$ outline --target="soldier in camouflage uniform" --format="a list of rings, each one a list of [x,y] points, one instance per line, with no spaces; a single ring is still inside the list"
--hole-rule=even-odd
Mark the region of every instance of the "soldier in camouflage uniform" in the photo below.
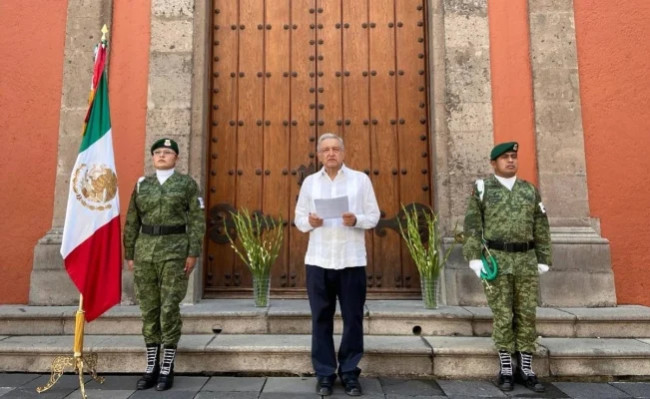
[[[143,320],[142,330],[147,350],[147,367],[144,375],[137,383],[137,389],[147,389],[155,385],[157,390],[168,390],[173,384],[173,367],[177,344],[181,335],[180,303],[186,294],[189,276],[201,252],[205,228],[204,207],[197,183],[191,177],[174,171],[179,152],[177,143],[170,139],[160,139],[152,145],[151,152],[156,173],[139,179],[132,194],[127,215],[123,240],[128,268],[134,271],[134,282]],[[162,366],[160,364],[161,344],[164,348]]]
[[[497,385],[503,390],[508,391],[513,389],[514,380],[520,381],[527,387],[537,392],[544,392],[544,387],[537,379],[532,369],[532,354],[535,349],[536,330],[535,326],[538,289],[538,275],[548,271],[551,261],[551,243],[548,219],[538,191],[532,184],[516,177],[518,166],[517,151],[519,146],[515,141],[496,145],[489,156],[495,174],[484,180],[478,180],[470,197],[464,223],[465,242],[463,246],[463,254],[470,263],[470,268],[480,277],[487,274],[481,259],[482,255],[487,256],[487,250],[497,260],[498,273],[494,281],[482,280],[488,302],[493,314],[493,339],[499,352],[500,370]],[[517,359],[517,368],[513,376],[512,356],[515,352]]]

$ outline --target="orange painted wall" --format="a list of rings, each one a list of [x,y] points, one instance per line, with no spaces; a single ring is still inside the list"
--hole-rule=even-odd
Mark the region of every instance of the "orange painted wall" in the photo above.
[[[109,91],[115,156],[119,187],[122,223],[124,223],[131,192],[138,177],[142,175],[144,166],[144,141],[145,137],[148,77],[148,62],[150,38],[150,13],[151,5],[149,0],[128,1],[122,0],[114,0],[113,19],[109,65]]]
[[[488,11],[490,38],[490,60],[492,87],[494,138],[495,143],[510,141],[516,141],[520,143],[518,176],[535,184],[538,182],[536,160],[534,114],[531,66],[530,62],[529,29],[527,1],[488,0]],[[490,149],[485,150],[487,159]]]
[[[574,0],[580,86],[591,214],[601,220],[602,235],[610,240],[618,303],[633,303],[650,305],[650,110],[648,106],[650,96],[650,6],[650,1],[642,0],[622,1]]]
[[[2,0],[0,5],[0,143],[0,222],[2,232],[0,247],[0,290],[2,303],[27,303],[34,245],[51,228],[57,155],[59,115],[61,97],[63,54],[65,34],[67,1],[46,1]]]
[[[27,303],[34,248],[38,240],[51,228],[53,212],[53,200],[57,159],[58,132],[63,72],[67,1],[47,1],[1,0],[0,5],[0,136],[3,150],[0,159],[0,215],[2,230],[0,245],[0,303]],[[143,170],[144,138],[146,119],[148,60],[150,29],[150,1],[114,0],[112,32],[110,32],[109,87],[115,150],[122,214],[126,212],[131,189]],[[92,70],[80,78],[90,81]]]

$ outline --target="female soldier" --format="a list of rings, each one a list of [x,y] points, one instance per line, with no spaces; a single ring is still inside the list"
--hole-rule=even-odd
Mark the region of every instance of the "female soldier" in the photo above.
[[[189,275],[193,269],[201,252],[205,228],[204,207],[197,183],[190,177],[174,171],[179,151],[177,143],[173,140],[165,138],[157,141],[150,147],[156,173],[139,179],[132,194],[127,215],[123,241],[127,263],[130,270],[134,270],[134,281],[143,321],[142,331],[146,345],[147,365],[145,373],[137,382],[137,389],[148,389],[155,385],[158,391],[170,389],[173,384],[173,370],[177,344],[180,338],[182,324],[179,305],[186,293]],[[161,344],[164,349],[160,365]]]

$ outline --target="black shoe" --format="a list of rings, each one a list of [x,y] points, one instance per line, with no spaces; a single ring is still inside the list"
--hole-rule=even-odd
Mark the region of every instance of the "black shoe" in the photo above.
[[[147,367],[142,377],[137,381],[136,388],[138,390],[144,390],[148,389],[152,387],[156,384],[160,370],[159,359],[160,361],[159,344],[147,344]]]
[[[499,373],[497,381],[497,386],[500,390],[505,391],[512,391],[514,388],[514,379],[512,375],[504,375],[500,373]]]
[[[328,396],[332,395],[333,390],[333,384],[336,378],[336,374],[331,376],[323,377],[317,377],[316,393],[322,396]]]
[[[361,386],[357,377],[355,376],[350,376],[348,377],[342,378],[342,382],[344,387],[345,393],[350,396],[359,396],[363,395]]]
[[[173,387],[174,374],[172,370],[170,373],[165,375],[161,374],[159,375],[156,386],[156,390],[159,391],[164,391],[169,389]]]
[[[158,373],[152,374],[154,373],[145,373],[137,382],[136,390],[145,390],[153,387],[156,383],[158,379]]]
[[[540,393],[545,392],[545,386],[539,381],[535,375],[527,375],[519,369],[516,375],[516,380],[527,388],[535,392]]]
[[[176,351],[176,348],[172,348],[164,347],[163,358],[157,383],[156,388],[157,391],[162,391],[170,389],[173,385],[174,375],[174,363]]]
[[[515,380],[531,390],[538,393],[545,392],[545,388],[543,384],[539,382],[535,374],[532,369],[532,363],[533,357],[532,353],[526,352],[518,352],[517,355],[518,362],[515,374]]]

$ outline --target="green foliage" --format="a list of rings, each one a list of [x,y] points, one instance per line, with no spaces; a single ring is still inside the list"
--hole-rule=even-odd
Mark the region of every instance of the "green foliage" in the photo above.
[[[283,239],[283,222],[281,218],[278,222],[269,217],[264,217],[256,214],[252,214],[245,208],[239,211],[231,213],[235,231],[240,242],[240,246],[236,245],[234,240],[228,232],[228,226],[224,226],[228,238],[234,251],[248,267],[254,278],[259,279],[265,278],[268,279],[271,267],[277,258],[282,247]]]
[[[454,243],[441,258],[442,238],[439,233],[437,215],[429,208],[425,211],[420,211],[415,207],[402,205],[402,209],[404,214],[404,226],[402,220],[398,220],[399,222],[400,233],[405,242],[410,253],[418,269],[421,279],[436,279],[447,260],[453,248]]]
[[[423,302],[426,308],[437,308],[437,282],[441,270],[450,255],[455,243],[452,244],[445,254],[441,257],[442,239],[439,233],[437,217],[431,208],[419,209],[414,206],[401,206],[404,214],[404,226],[401,219],[398,219],[400,232],[415,263],[420,275]]]

